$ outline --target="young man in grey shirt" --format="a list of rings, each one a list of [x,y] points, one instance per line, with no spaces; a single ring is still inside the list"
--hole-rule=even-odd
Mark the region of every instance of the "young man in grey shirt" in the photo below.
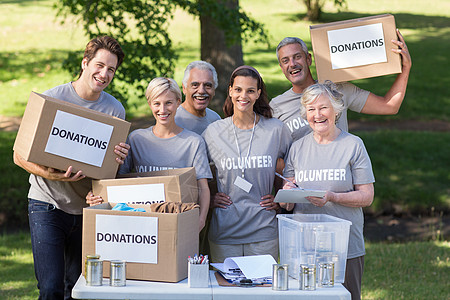
[[[194,61],[189,64],[185,71],[182,86],[185,97],[185,101],[179,106],[175,117],[175,121],[177,125],[201,135],[208,125],[222,118],[214,111],[206,107],[213,98],[218,84],[217,74],[215,69],[210,63],[203,61]]]
[[[29,205],[28,209],[35,273],[40,293],[39,299],[71,299],[71,291],[81,273],[82,215],[83,209],[86,205],[85,198],[91,187],[91,179],[85,177],[81,170],[74,174],[70,165],[64,172],[26,161],[14,152],[14,162],[30,173]],[[93,39],[87,44],[79,77],[76,81],[61,85],[44,92],[46,95],[124,119],[125,115],[125,110],[119,101],[110,95],[103,91],[112,80],[117,69],[123,61],[124,54],[120,46],[114,38],[104,36]],[[115,146],[116,159],[118,163],[122,164],[128,153],[129,146],[123,142]]]

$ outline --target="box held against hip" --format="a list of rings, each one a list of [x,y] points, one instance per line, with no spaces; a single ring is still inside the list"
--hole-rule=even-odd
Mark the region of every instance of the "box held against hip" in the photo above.
[[[80,170],[88,177],[97,179],[106,178],[115,178],[119,164],[114,160],[117,156],[114,152],[114,146],[121,142],[125,142],[130,128],[130,123],[121,119],[93,110],[45,95],[32,92],[29,99],[14,145],[14,151],[27,161],[65,171],[71,165],[74,173]]]

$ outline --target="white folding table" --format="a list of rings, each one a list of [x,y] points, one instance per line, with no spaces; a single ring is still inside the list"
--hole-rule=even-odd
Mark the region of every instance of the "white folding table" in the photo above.
[[[109,279],[103,278],[103,286],[86,286],[85,278],[81,275],[72,291],[72,297],[76,299],[132,299],[173,300],[177,299],[208,300],[212,299],[217,300],[248,300],[253,299],[257,300],[300,299],[325,300],[337,299],[342,300],[351,300],[350,294],[341,284],[337,284],[332,288],[318,288],[314,291],[304,291],[298,289],[298,281],[290,278],[288,291],[274,291],[269,287],[229,287],[219,286],[214,274],[215,271],[210,271],[210,286],[207,288],[189,288],[186,279],[176,283],[145,281],[127,280],[125,287],[113,287],[109,286]]]
[[[158,282],[150,281],[127,280],[125,287],[113,287],[109,286],[109,279],[103,278],[103,286],[87,286],[84,276],[82,274],[79,278],[72,291],[72,298],[79,299],[144,299],[173,300],[177,299],[198,300],[212,300],[212,291],[211,287],[205,288],[189,288],[186,279],[177,283]]]

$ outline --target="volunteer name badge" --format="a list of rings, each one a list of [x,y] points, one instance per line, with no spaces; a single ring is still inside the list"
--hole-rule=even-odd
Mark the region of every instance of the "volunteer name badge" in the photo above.
[[[249,193],[252,187],[252,184],[243,178],[239,176],[237,176],[234,182],[234,186],[235,185],[246,192],[247,193]]]
[[[124,260],[128,262],[147,263],[158,264],[158,217],[113,215],[106,215],[96,214],[96,221],[95,244],[95,253],[99,254],[103,260]]]
[[[161,203],[165,202],[165,198],[164,183],[158,183],[156,184],[145,184],[131,185],[111,186],[107,186],[107,192],[108,202],[117,203],[121,203],[146,204]]]
[[[103,162],[113,130],[113,126],[58,110],[55,116],[50,134],[46,145],[45,152],[49,153],[98,167],[102,166]]]
[[[332,30],[327,32],[332,69],[340,69],[386,62],[387,60],[385,45],[386,42],[384,38],[382,23],[373,24],[342,29]]]

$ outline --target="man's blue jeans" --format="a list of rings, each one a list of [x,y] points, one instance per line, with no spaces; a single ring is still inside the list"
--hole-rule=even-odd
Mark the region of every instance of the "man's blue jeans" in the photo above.
[[[52,204],[32,199],[29,199],[28,213],[34,262],[35,274],[40,292],[39,299],[71,299],[71,291],[81,273],[82,225],[82,215],[72,215],[58,209]]]

